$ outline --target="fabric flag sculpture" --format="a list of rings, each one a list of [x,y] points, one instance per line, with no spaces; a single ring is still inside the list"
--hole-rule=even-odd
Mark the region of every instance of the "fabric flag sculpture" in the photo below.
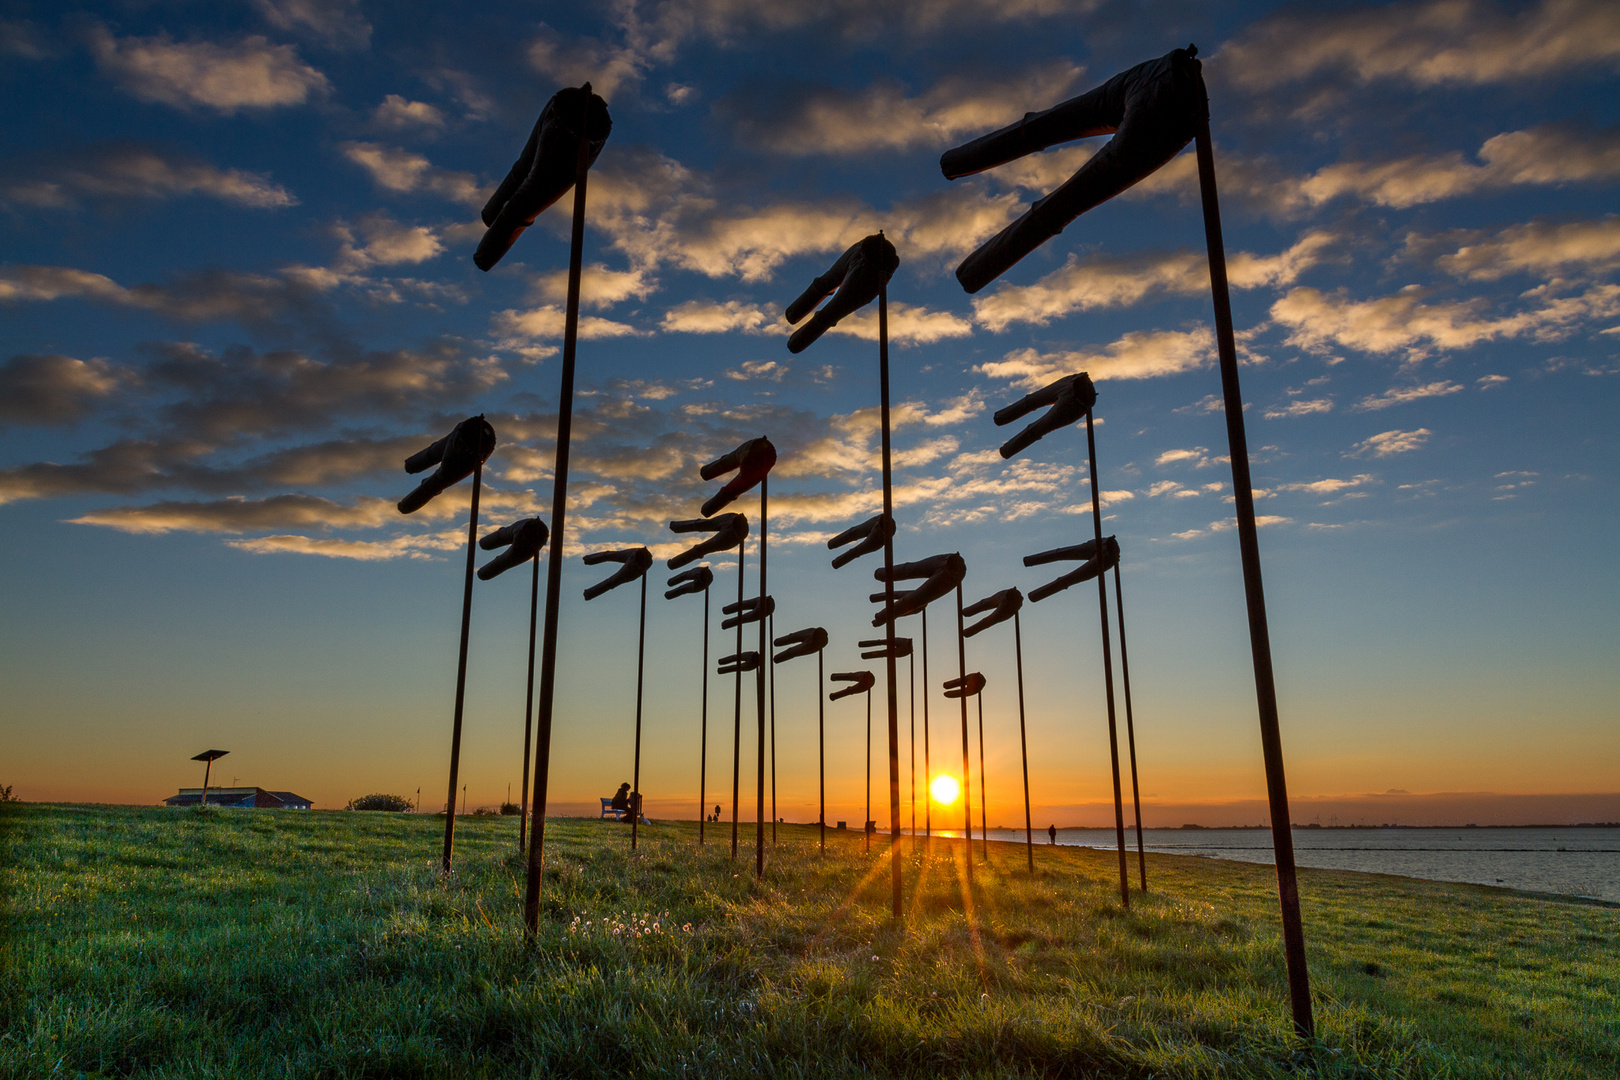
[[[816,278],[787,308],[784,315],[789,324],[797,324],[814,310],[814,316],[790,336],[787,347],[794,355],[802,352],[843,319],[876,299],[899,265],[897,250],[880,231],[857,242],[844,252],[828,271]],[[819,311],[815,308],[829,296],[833,296]]]

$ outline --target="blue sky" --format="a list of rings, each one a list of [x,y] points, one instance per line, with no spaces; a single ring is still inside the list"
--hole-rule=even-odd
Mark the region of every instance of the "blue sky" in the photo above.
[[[857,667],[871,559],[833,573],[822,540],[878,509],[875,317],[870,309],[793,358],[780,310],[849,243],[881,227],[902,259],[891,286],[898,559],[961,550],[969,599],[1048,578],[1018,557],[1091,535],[1082,432],[1060,432],[1007,464],[990,413],[1046,379],[1085,369],[1095,378],[1105,528],[1122,543],[1143,789],[1150,805],[1219,807],[1263,793],[1192,152],[1077,223],[975,297],[951,276],[959,259],[1078,168],[1097,140],[1066,145],[965,181],[942,180],[939,152],[1191,41],[1206,62],[1291,787],[1300,798],[1401,792],[1614,793],[1616,768],[1615,406],[1620,395],[1620,10],[1600,0],[1295,5],[946,0],[915,4],[704,0],[455,7],[259,0],[237,4],[9,4],[0,31],[7,113],[0,125],[0,518],[7,781],[27,797],[151,802],[200,779],[186,758],[209,745],[233,749],[215,775],[299,792],[328,807],[374,789],[443,798],[465,527],[466,486],[403,519],[401,460],[471,412],[486,412],[500,435],[483,501],[491,526],[549,509],[569,200],[548,212],[491,274],[472,266],[479,210],[555,89],[589,79],[610,103],[615,129],[591,177],[554,793],[581,806],[629,776],[636,604],[627,591],[584,605],[580,551],[647,543],[664,557],[678,548],[664,526],[710,494],[696,467],[754,434],[775,440],[771,573],[780,630],[826,625],[829,671]],[[1024,610],[1036,816],[1089,822],[1109,796],[1096,617],[1087,587]],[[527,583],[514,574],[478,587],[464,772],[473,804],[498,802],[519,781]],[[654,806],[695,804],[699,602],[654,599],[644,788]],[[971,641],[968,664],[984,671],[991,816],[1014,820],[1018,758],[1009,633]],[[814,670],[782,667],[778,725],[782,813],[814,819]],[[847,701],[828,707],[831,815],[859,819],[862,713]],[[931,621],[934,683],[954,664],[944,608]],[[730,727],[730,686],[712,683],[711,750]],[[735,589],[734,562],[718,558],[719,591]]]

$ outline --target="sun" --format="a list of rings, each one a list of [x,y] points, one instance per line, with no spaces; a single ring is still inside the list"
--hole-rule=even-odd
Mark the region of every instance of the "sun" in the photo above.
[[[953,776],[946,774],[935,777],[930,786],[930,791],[935,802],[944,805],[949,805],[957,801],[961,794],[961,788],[957,779]]]

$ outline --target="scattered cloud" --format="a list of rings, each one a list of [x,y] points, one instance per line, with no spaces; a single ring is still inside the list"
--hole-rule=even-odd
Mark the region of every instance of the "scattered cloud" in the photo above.
[[[1454,276],[1478,280],[1496,280],[1514,273],[1562,275],[1574,272],[1605,272],[1620,267],[1620,215],[1610,214],[1599,220],[1558,223],[1533,222],[1507,228],[1492,236],[1474,239],[1435,261],[1439,267]],[[1408,238],[1408,248],[1423,248],[1425,237]]]
[[[524,311],[510,309],[498,313],[493,320],[496,332],[506,339],[561,339],[564,333],[566,317],[564,307],[548,304]],[[586,340],[638,335],[642,332],[628,324],[599,317],[581,316],[578,322],[578,336]]]
[[[598,309],[604,309],[629,299],[642,299],[658,288],[658,281],[644,269],[634,269],[626,271],[611,270],[601,263],[592,263],[581,269],[580,298],[583,306]],[[564,269],[543,276],[538,279],[539,290],[542,296],[556,303],[565,303],[567,295],[568,271]]]
[[[946,339],[970,336],[973,327],[966,319],[949,312],[935,311],[897,301],[890,301],[888,307],[888,331],[890,343],[899,344],[927,344]],[[878,312],[875,303],[842,320],[829,332],[877,342],[879,334]]]
[[[1276,515],[1257,515],[1255,519],[1257,527],[1266,527],[1292,523],[1293,519],[1289,517]],[[1236,518],[1228,518],[1210,522],[1208,527],[1209,531],[1216,532],[1226,531],[1236,528]]]
[[[1297,399],[1266,410],[1263,415],[1267,419],[1289,418],[1331,412],[1335,406],[1331,398],[1318,398],[1316,399]]]
[[[409,100],[399,94],[388,94],[373,113],[372,122],[378,128],[396,130],[419,128],[438,129],[444,125],[444,114],[440,109],[428,103]]]
[[[70,423],[84,417],[94,404],[105,400],[133,379],[133,373],[99,358],[82,360],[60,355],[21,355],[12,356],[0,365],[0,424],[47,425]]]
[[[542,22],[539,35],[529,46],[527,52],[528,64],[536,72],[563,86],[578,86],[589,81],[593,91],[611,104],[622,88],[639,84],[649,63],[644,53],[632,47],[612,45],[591,37],[565,36]]]
[[[253,6],[267,22],[279,30],[301,34],[329,47],[363,49],[369,46],[372,28],[361,12],[358,0],[253,0]]]
[[[330,88],[325,75],[301,61],[293,45],[276,45],[256,34],[229,45],[203,41],[176,42],[166,34],[143,38],[117,38],[99,25],[90,31],[90,45],[100,68],[138,99],[187,109],[201,106],[229,115],[244,109],[264,109],[303,104],[313,96],[324,95]]]
[[[428,192],[468,206],[481,207],[488,197],[472,174],[438,169],[423,155],[370,142],[354,141],[341,144],[340,149],[346,159],[364,169],[380,189],[402,194]]]
[[[199,195],[235,205],[264,209],[278,209],[298,205],[298,199],[285,188],[273,182],[267,174],[235,169],[222,169],[208,163],[164,153],[140,146],[115,145],[99,147],[60,161],[51,162],[31,175],[0,181],[0,204],[36,208],[71,208],[86,200],[157,199]]]
[[[426,226],[410,226],[399,223],[387,215],[379,213],[363,218],[353,226],[339,224],[335,230],[343,243],[339,258],[340,264],[347,268],[363,268],[376,265],[420,264],[444,252],[444,245],[432,229]]]
[[[1448,380],[1442,380],[1414,386],[1392,388],[1378,395],[1371,395],[1358,402],[1355,408],[1361,411],[1374,411],[1427,398],[1445,396],[1460,392],[1464,389],[1462,385]]]
[[[1373,435],[1352,447],[1347,456],[1357,457],[1364,456],[1384,457],[1413,452],[1422,448],[1433,433],[1428,428],[1420,428],[1412,431],[1392,430]]]
[[[1205,327],[1188,331],[1132,331],[1100,350],[1082,350],[1041,353],[1032,347],[1010,352],[1000,361],[989,361],[972,369],[993,378],[1013,380],[1019,386],[1033,390],[1059,378],[1078,371],[1088,371],[1094,381],[1109,379],[1139,379],[1174,375],[1208,366],[1214,359],[1214,335]]]
[[[786,333],[778,313],[744,301],[730,301],[718,302],[695,298],[665,312],[659,327],[666,332],[709,334],[737,332],[754,333]]]
[[[1307,482],[1290,482],[1277,485],[1275,490],[1325,496],[1331,496],[1376,482],[1376,478],[1371,474],[1358,474],[1350,478],[1331,478]]]

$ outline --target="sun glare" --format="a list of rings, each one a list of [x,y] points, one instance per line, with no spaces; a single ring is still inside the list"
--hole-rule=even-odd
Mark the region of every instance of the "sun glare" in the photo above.
[[[939,775],[932,781],[930,788],[934,801],[943,805],[950,805],[957,801],[961,793],[961,788],[957,779],[950,775]]]

